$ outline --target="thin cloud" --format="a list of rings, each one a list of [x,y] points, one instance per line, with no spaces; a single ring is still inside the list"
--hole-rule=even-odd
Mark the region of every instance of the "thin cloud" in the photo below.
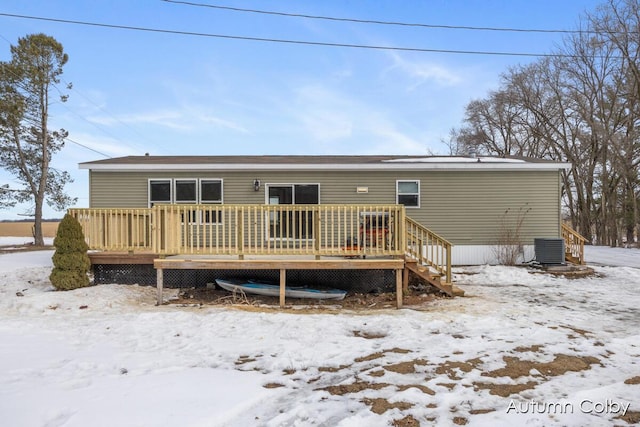
[[[243,133],[250,133],[247,129],[240,125],[232,121],[221,118],[211,114],[203,114],[199,108],[187,108],[183,111],[171,110],[164,110],[152,111],[144,113],[122,115],[113,117],[105,116],[93,116],[88,119],[95,123],[106,126],[116,126],[120,124],[136,125],[147,124],[163,127],[182,132],[189,132],[203,129],[203,125],[214,125],[215,127],[228,129]]]
[[[449,87],[459,85],[462,81],[461,76],[457,73],[442,66],[428,62],[422,61],[411,61],[396,52],[389,52],[388,55],[392,60],[392,65],[383,74],[396,70],[406,74],[414,83],[409,87],[412,90],[424,84],[433,83],[442,86]]]
[[[198,107],[188,107],[186,110],[186,116],[185,121],[190,121],[192,128],[202,128],[202,124],[212,125],[218,128],[228,129],[237,132],[249,135],[250,131],[236,122],[231,120],[224,119],[212,113],[206,112],[204,108]]]
[[[106,116],[102,115],[89,117],[88,120],[101,125],[110,126],[115,126],[119,124],[150,124],[181,130],[187,130],[190,128],[184,124],[183,117],[181,113],[174,111],[168,111],[155,111],[143,113],[114,116]]]
[[[303,86],[296,90],[295,110],[292,112],[293,116],[311,136],[315,140],[322,142],[329,142],[349,138],[353,133],[353,119],[354,113],[357,109],[353,102],[347,97],[318,85]]]
[[[411,154],[426,152],[426,144],[411,137],[408,132],[403,132],[400,124],[391,116],[391,112],[377,109],[372,105],[356,99],[337,91],[318,85],[300,87],[296,93],[295,109],[293,116],[313,139],[327,146],[332,146],[340,152],[345,152],[344,148],[351,152],[374,154],[386,153]]]
[[[103,138],[90,134],[84,133],[75,133],[70,136],[72,140],[98,152],[106,154],[113,157],[125,156],[135,154],[141,154],[129,144],[107,137]],[[65,145],[66,156],[73,156],[80,162],[85,161],[89,157],[95,157],[100,155],[68,140]]]

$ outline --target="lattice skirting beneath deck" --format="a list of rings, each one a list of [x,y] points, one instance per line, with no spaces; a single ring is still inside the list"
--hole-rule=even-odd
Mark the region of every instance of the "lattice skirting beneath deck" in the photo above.
[[[287,284],[300,284],[312,286],[326,286],[354,292],[368,293],[373,292],[395,292],[395,271],[379,269],[377,270],[287,270]],[[213,283],[216,278],[236,278],[266,280],[277,282],[279,278],[279,270],[180,270],[164,269],[164,286],[171,288],[205,287],[209,283]],[[152,265],[140,264],[93,264],[94,284],[105,284],[116,283],[123,284],[156,285],[156,271]]]

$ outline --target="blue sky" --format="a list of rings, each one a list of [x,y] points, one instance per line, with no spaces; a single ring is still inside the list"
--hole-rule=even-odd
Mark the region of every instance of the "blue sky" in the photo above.
[[[136,31],[0,16],[0,60],[10,60],[10,45],[27,34],[43,32],[60,41],[69,57],[62,80],[73,83],[68,103],[52,106],[51,128],[66,128],[72,140],[111,157],[130,155],[316,154],[448,154],[442,142],[452,127],[459,127],[468,101],[483,97],[498,85],[500,74],[512,66],[533,61],[530,57],[377,50],[275,43]],[[562,42],[563,34],[461,30],[354,23],[268,15],[192,6],[161,1],[3,0],[0,13],[198,33],[347,44],[473,51],[547,53]],[[593,11],[602,1],[528,0],[327,0],[323,1],[193,0],[197,3],[300,14],[440,25],[507,28],[576,29],[584,11]],[[103,155],[69,142],[53,163],[55,167],[69,171],[76,181],[67,188],[80,207],[88,206],[87,171],[77,169],[80,162],[103,159]],[[0,212],[0,219],[16,218],[30,207],[22,206]],[[1,171],[0,183],[11,182],[11,177]],[[58,217],[63,214],[47,210],[46,217]]]

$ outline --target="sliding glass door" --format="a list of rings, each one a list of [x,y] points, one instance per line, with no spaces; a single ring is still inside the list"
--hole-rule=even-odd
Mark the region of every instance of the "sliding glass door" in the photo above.
[[[270,212],[269,225],[269,239],[313,239],[313,212],[308,212],[303,209],[299,210],[277,210]],[[266,184],[267,192],[268,204],[273,205],[300,205],[319,204],[319,184]]]

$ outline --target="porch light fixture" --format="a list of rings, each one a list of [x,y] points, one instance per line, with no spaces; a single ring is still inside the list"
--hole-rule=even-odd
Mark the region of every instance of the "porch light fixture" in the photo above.
[[[260,190],[260,187],[261,183],[259,179],[255,179],[253,182],[253,187],[256,192]]]

